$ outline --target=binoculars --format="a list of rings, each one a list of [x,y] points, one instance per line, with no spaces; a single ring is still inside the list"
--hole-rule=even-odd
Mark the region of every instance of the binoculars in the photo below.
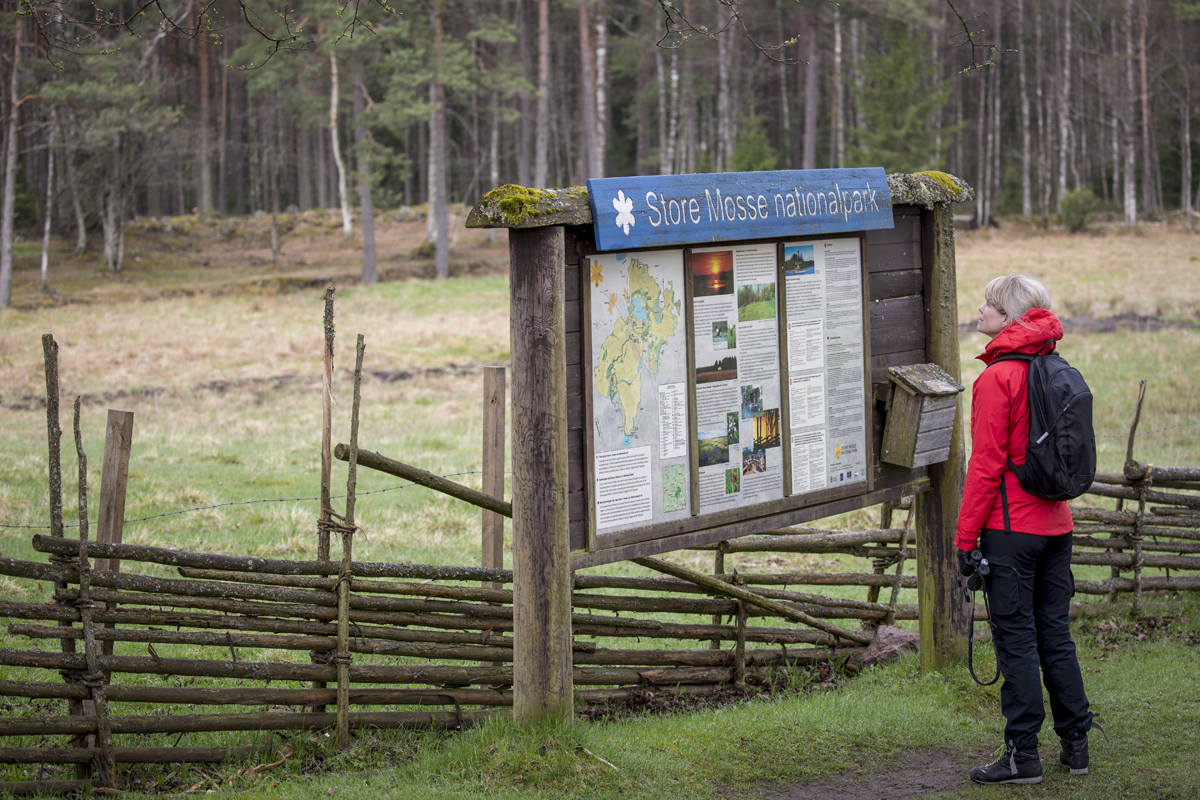
[[[971,551],[967,556],[967,560],[975,568],[967,575],[967,592],[969,593],[977,591],[982,588],[984,581],[984,577],[990,573],[990,566],[988,560],[983,557],[981,550],[977,548]]]

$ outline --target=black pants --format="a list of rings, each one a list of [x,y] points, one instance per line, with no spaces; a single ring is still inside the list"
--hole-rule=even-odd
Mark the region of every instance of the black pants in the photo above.
[[[1045,536],[985,529],[979,546],[992,567],[986,583],[991,618],[990,622],[1000,671],[1004,678],[1001,693],[1002,713],[1006,719],[1005,742],[1022,749],[1038,747],[1038,734],[1045,717],[1039,673],[1049,695],[1055,731],[1062,738],[1076,738],[1090,729],[1092,719],[1073,640],[1069,628],[1069,605],[1075,589],[1070,567],[1073,535]]]

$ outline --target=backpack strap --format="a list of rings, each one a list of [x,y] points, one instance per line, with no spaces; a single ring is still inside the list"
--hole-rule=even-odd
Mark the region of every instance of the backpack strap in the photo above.
[[[1000,354],[990,362],[988,366],[1003,361],[1023,361],[1030,364],[1043,353],[1035,354],[1011,352],[1006,352]],[[1005,479],[1005,472],[1001,472],[1000,489],[1004,522],[1004,532],[1011,533],[1011,527],[1009,507]],[[1011,471],[1020,477],[1019,469],[1010,456],[1007,460],[1007,471]],[[1049,340],[1042,348],[1053,347],[1053,340]]]
[[[1011,528],[1009,508],[1005,480],[1005,472],[1001,473],[1000,487],[1004,524],[1004,533],[1011,533]],[[1012,467],[1012,462],[1009,458],[1009,466]]]

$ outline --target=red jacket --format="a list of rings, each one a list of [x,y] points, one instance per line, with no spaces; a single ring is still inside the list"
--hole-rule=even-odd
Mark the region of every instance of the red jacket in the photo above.
[[[1024,463],[1029,431],[1027,400],[1028,363],[1021,361],[1004,361],[986,368],[973,385],[971,426],[972,446],[956,533],[956,547],[968,551],[974,548],[982,529],[1005,529],[999,481],[1004,479],[1007,492],[1011,531],[1052,536],[1070,532],[1074,528],[1067,502],[1044,500],[1030,495],[1021,488],[1015,474],[1006,467],[1009,457],[1018,467]],[[1010,323],[986,347],[979,359],[989,364],[1000,354],[1006,352],[1034,353],[1051,351],[1064,334],[1061,323],[1051,311],[1034,308],[1020,320]]]

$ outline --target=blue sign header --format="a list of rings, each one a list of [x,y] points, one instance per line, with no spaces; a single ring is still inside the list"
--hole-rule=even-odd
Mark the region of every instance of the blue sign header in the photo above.
[[[777,238],[894,227],[889,188],[883,168],[832,170],[803,170],[699,174],[593,179],[587,181],[598,251],[610,251],[752,239]]]

